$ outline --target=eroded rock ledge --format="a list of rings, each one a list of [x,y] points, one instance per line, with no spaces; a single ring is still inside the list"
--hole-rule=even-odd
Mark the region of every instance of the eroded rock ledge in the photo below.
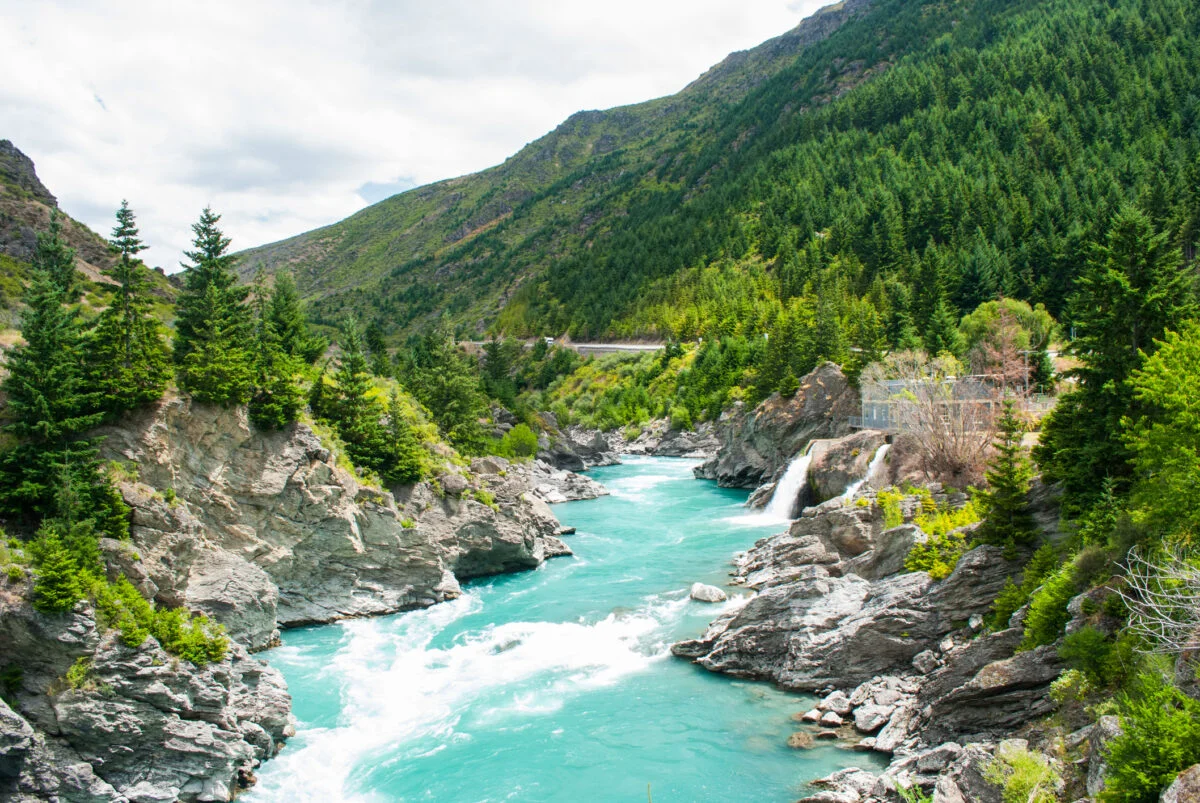
[[[532,494],[533,470],[496,460],[477,463],[480,474],[449,472],[435,480],[389,491],[365,485],[337,463],[310,427],[299,423],[269,434],[251,428],[244,408],[212,408],[173,397],[102,432],[104,457],[133,466],[121,489],[134,512],[130,548],[105,544],[112,564],[159,602],[202,610],[226,625],[232,637],[253,649],[272,644],[278,628],[424,607],[460,594],[459,579],[537,567],[549,554],[569,554],[555,536],[560,526],[546,505]]]

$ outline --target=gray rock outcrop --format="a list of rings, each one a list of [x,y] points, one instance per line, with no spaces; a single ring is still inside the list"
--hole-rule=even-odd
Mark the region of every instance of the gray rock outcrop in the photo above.
[[[1161,796],[1161,803],[1183,803],[1200,800],[1200,763],[1183,771]]]
[[[715,622],[700,639],[675,645],[674,651],[713,671],[771,680],[786,688],[804,690],[855,685],[878,675],[910,669],[915,655],[938,645],[943,637],[959,628],[959,620],[988,610],[1012,569],[997,547],[981,546],[964,554],[950,577],[937,583],[924,573],[903,574],[872,582],[854,575],[811,577],[766,587],[740,610]]]
[[[388,490],[366,486],[340,465],[309,427],[297,423],[277,432],[261,433],[250,426],[244,409],[213,408],[172,397],[101,432],[104,457],[137,465],[137,475],[121,483],[121,490],[133,510],[132,543],[139,560],[124,558],[120,568],[164,605],[186,605],[209,614],[252,650],[272,643],[278,627],[387,613],[430,605],[459,594],[458,579],[535,567],[546,557],[545,538],[556,534],[559,524],[543,503],[529,496],[528,478],[523,472],[487,474],[473,480],[455,472],[440,478],[441,492],[430,482]]]
[[[809,468],[809,486],[814,501],[822,501],[839,496],[854,482],[867,479],[868,468],[876,452],[885,442],[884,433],[872,430],[863,430],[824,444],[824,448],[814,449],[812,461]]]
[[[117,631],[99,632],[89,607],[81,603],[72,614],[46,616],[31,609],[26,600],[11,594],[0,602],[0,626],[4,640],[3,663],[21,669],[16,709],[0,703],[0,798],[22,801],[62,799],[87,801],[230,800],[239,787],[250,782],[254,767],[271,756],[292,731],[289,696],[281,675],[233,642],[224,659],[201,668],[163,651],[152,637],[133,649],[120,642]],[[63,679],[70,668],[75,680],[69,684]]]
[[[28,193],[34,199],[48,206],[57,207],[56,199],[38,178],[33,161],[16,147],[12,142],[6,139],[0,139],[0,183],[6,183]]]
[[[850,417],[858,413],[859,405],[858,393],[849,384],[838,366],[826,362],[804,377],[796,394],[788,400],[774,394],[751,411],[739,403],[719,420],[716,433],[720,444],[717,455],[695,469],[697,477],[716,480],[720,486],[751,489],[778,478],[792,458],[814,439],[840,437],[850,433]]]

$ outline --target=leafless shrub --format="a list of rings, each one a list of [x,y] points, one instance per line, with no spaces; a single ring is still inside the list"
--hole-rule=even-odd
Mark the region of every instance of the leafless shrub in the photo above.
[[[922,467],[928,478],[959,487],[977,484],[982,480],[993,435],[1000,394],[987,380],[975,377],[962,377],[963,365],[951,357],[931,358],[920,350],[890,354],[884,362],[868,366],[861,378],[864,406],[874,403],[887,406],[891,429],[914,436],[922,456]]]
[[[1176,656],[1200,650],[1200,570],[1177,551],[1168,549],[1152,559],[1148,557],[1137,546],[1128,553],[1126,587],[1117,591],[1130,611],[1129,628],[1144,639],[1151,652]]]

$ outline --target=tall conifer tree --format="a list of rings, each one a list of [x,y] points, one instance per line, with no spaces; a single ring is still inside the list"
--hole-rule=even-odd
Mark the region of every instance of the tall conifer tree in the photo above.
[[[1027,499],[1033,472],[1021,444],[1025,428],[1017,413],[1016,403],[1011,399],[1005,399],[998,427],[999,433],[994,445],[996,453],[988,468],[987,475],[988,489],[983,495],[986,508],[986,517],[976,534],[981,541],[1005,547],[1012,558],[1017,546],[1029,544],[1036,538],[1037,530]]]
[[[279,339],[281,348],[289,355],[300,359],[309,364],[315,362],[325,351],[328,346],[328,340],[311,332],[304,311],[294,279],[290,273],[282,272],[275,275],[268,313],[268,317]]]
[[[1046,479],[1063,483],[1067,511],[1078,514],[1096,499],[1107,477],[1123,483],[1130,475],[1129,450],[1123,440],[1125,418],[1136,417],[1135,402],[1128,378],[1157,347],[1155,342],[1197,312],[1195,278],[1185,267],[1179,252],[1168,245],[1166,236],[1156,233],[1146,214],[1129,207],[1116,216],[1103,243],[1096,247],[1087,271],[1079,278],[1070,306],[1077,336],[1070,349],[1082,365],[1072,372],[1079,379],[1077,388],[1064,396],[1044,424],[1041,440],[1034,453]]]
[[[101,394],[102,406],[112,413],[133,409],[159,399],[170,377],[169,360],[163,327],[153,314],[146,269],[135,256],[146,247],[140,239],[134,216],[126,201],[122,201],[111,243],[118,256],[117,263],[103,272],[117,283],[110,306],[102,312],[88,341],[88,383]]]
[[[261,272],[256,280],[254,297],[255,325],[255,390],[250,402],[249,414],[256,424],[265,429],[278,429],[295,420],[305,400],[296,380],[296,375],[301,369],[300,360],[285,351],[271,315],[271,301],[266,292]]]
[[[194,250],[184,253],[194,264],[185,267],[184,288],[177,301],[174,355],[182,387],[203,401],[216,404],[245,403],[250,397],[253,385],[254,365],[250,312],[245,303],[250,288],[237,285],[237,278],[231,269],[232,257],[227,253],[230,241],[217,226],[221,217],[206,207],[194,227]]]
[[[65,482],[91,514],[98,529],[115,538],[127,532],[127,509],[101,473],[95,444],[84,435],[101,421],[100,395],[86,384],[83,368],[82,328],[75,308],[66,304],[64,291],[45,270],[36,267],[25,299],[27,307],[21,323],[24,342],[13,349],[7,357],[8,374],[0,386],[8,397],[4,431],[15,439],[15,444],[0,456],[0,507],[16,518],[30,520],[58,513],[59,490]]]
[[[76,250],[70,247],[62,235],[61,213],[55,208],[51,213],[48,231],[39,233],[37,237],[37,246],[32,261],[34,268],[45,271],[51,280],[62,292],[64,301],[69,304],[77,302],[81,296],[80,277],[75,267]]]

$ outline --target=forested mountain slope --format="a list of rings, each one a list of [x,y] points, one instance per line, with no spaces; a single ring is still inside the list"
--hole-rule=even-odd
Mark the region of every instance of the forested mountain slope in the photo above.
[[[609,112],[580,114],[497,169],[398,195],[334,226],[251,252],[241,262],[242,275],[287,266],[295,271],[318,316],[332,323],[350,311],[398,334],[447,309],[464,328],[595,336],[749,335],[778,328],[781,317],[811,328],[815,319],[837,322],[817,351],[926,339],[982,301],[1000,294],[1042,302],[1061,320],[1074,277],[1118,208],[1138,203],[1191,259],[1200,224],[1200,43],[1200,4],[1186,0],[904,2],[879,0],[840,8],[819,27],[731,59],[679,95]]]

